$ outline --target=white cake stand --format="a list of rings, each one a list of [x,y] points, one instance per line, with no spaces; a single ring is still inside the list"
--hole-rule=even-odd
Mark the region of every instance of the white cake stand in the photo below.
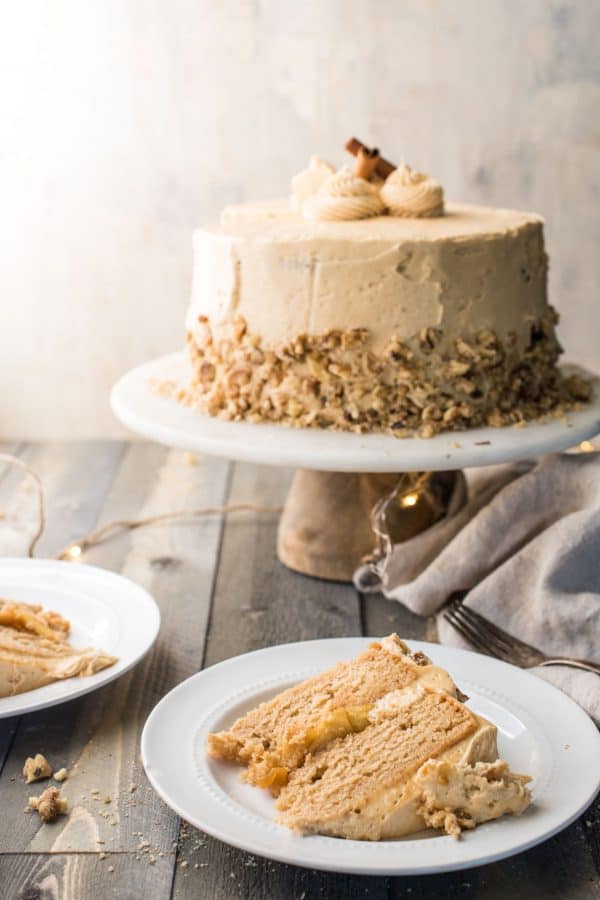
[[[363,554],[374,545],[369,516],[372,503],[391,490],[398,472],[444,472],[519,460],[572,447],[600,433],[600,378],[583,372],[594,381],[594,398],[584,408],[559,419],[529,423],[523,427],[483,428],[439,434],[430,439],[400,438],[381,433],[367,435],[316,429],[296,429],[278,425],[231,422],[203,415],[151,390],[153,385],[167,380],[185,384],[190,374],[185,354],[176,352],[145,363],[124,375],[111,390],[111,407],[118,418],[131,430],[163,445],[242,461],[298,468],[280,521],[278,550],[281,561],[300,572],[346,581]],[[406,536],[432,523],[414,514]]]

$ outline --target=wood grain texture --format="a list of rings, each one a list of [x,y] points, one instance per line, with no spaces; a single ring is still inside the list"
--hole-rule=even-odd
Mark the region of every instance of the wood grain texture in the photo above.
[[[0,882],[3,900],[93,900],[131,900],[169,898],[173,861],[172,854],[159,857],[151,865],[145,855],[131,854],[110,854],[104,860],[97,854],[0,854]]]
[[[265,646],[320,637],[360,635],[360,620],[357,594],[351,586],[332,582],[325,582],[298,574],[284,567],[276,558],[276,534],[278,518],[277,514],[250,514],[229,519],[224,534],[207,643],[206,666],[225,658]],[[283,504],[291,473],[283,469],[237,463],[231,485],[230,502],[252,502],[261,505]]]
[[[417,615],[396,601],[387,599],[381,594],[361,594],[361,604],[364,635],[379,637],[394,631],[404,639],[431,640],[428,620]]]

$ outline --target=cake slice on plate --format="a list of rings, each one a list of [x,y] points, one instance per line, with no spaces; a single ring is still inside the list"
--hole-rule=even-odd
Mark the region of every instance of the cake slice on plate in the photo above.
[[[68,641],[70,623],[57,613],[45,610],[41,606],[0,599],[0,697],[8,697],[38,688],[55,681],[77,676],[92,675],[115,663],[117,658],[101,650],[92,648],[76,649]]]
[[[232,760],[247,766],[245,777],[252,785],[269,788],[278,798],[279,821],[297,831],[358,839],[376,840],[395,838],[436,826],[457,837],[461,830],[509,812],[521,813],[531,801],[527,776],[514,775],[498,757],[495,726],[470,711],[460,700],[461,695],[450,676],[421,653],[413,654],[396,635],[388,636],[351,661],[343,663],[288,690],[246,714],[227,731],[208,736],[207,751],[211,756]]]
[[[209,755],[234,761],[248,766],[243,778],[253,785],[269,788],[275,796],[288,779],[290,772],[301,765],[307,754],[315,751],[337,737],[362,730],[368,723],[367,714],[377,700],[389,693],[419,682],[455,694],[455,686],[445,670],[433,666],[423,654],[411,654],[408,648],[395,634],[372,645],[354,660],[339,663],[334,667],[287,690],[243,716],[227,731],[209,735],[207,745]]]

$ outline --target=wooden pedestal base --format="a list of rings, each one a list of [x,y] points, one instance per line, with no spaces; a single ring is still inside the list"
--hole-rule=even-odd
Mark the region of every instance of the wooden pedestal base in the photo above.
[[[380,499],[390,494],[403,476],[399,474],[355,474],[301,470],[296,471],[281,517],[278,534],[278,555],[281,562],[295,571],[329,580],[350,581],[362,558],[372,552],[376,544],[370,520],[371,510]],[[386,514],[387,528],[394,543],[407,539],[430,527],[443,513],[459,473],[453,472],[439,472],[431,475],[430,488],[436,503],[430,503],[426,497],[414,495],[409,502],[391,502]]]

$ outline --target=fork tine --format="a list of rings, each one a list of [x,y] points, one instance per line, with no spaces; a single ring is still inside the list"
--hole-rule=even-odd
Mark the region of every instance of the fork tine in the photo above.
[[[507,652],[512,653],[526,654],[537,653],[537,649],[529,645],[510,634],[481,615],[471,608],[466,606],[462,606],[460,611],[464,616],[472,621],[474,625],[478,625],[483,630],[492,635],[505,647]]]
[[[494,656],[509,662],[520,664],[522,657],[521,651],[519,647],[512,647],[508,641],[498,640],[496,636],[488,627],[488,621],[481,616],[479,619],[465,615],[465,608],[456,610],[456,615],[459,621],[474,634],[478,635],[480,640],[484,642],[487,647],[487,652]]]
[[[456,618],[470,634],[477,636],[479,640],[486,648],[487,653],[508,662],[515,662],[516,653],[495,639],[494,635],[489,632],[485,626],[475,622],[462,615],[462,610],[456,610]]]
[[[470,624],[473,628],[481,633],[483,637],[488,638],[493,645],[501,648],[508,652],[515,648],[509,635],[498,628],[492,623],[478,614],[473,610],[466,606],[462,606],[455,611],[459,617],[464,621]]]
[[[442,615],[463,638],[480,652],[489,655],[489,649],[476,632],[457,618],[454,610],[447,610]]]

